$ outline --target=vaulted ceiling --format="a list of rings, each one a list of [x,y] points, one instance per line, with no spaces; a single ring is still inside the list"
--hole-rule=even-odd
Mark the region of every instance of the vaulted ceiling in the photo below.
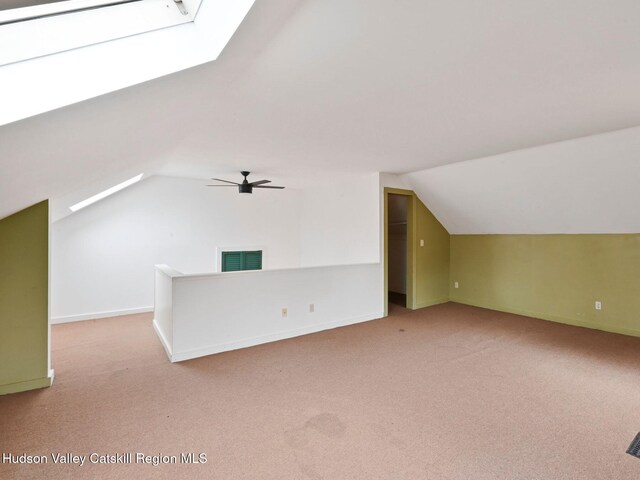
[[[105,185],[144,172],[201,178],[247,169],[284,181],[347,172],[410,172],[640,125],[640,3],[635,0],[540,0],[532,3],[503,0],[396,0],[258,0],[218,61],[21,121],[0,127],[0,218],[44,198],[63,198],[94,185]],[[439,198],[438,203],[453,206],[454,198]]]

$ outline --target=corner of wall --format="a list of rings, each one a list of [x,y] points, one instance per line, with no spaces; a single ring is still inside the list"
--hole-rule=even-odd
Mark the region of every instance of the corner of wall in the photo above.
[[[0,282],[0,296],[3,300],[0,304],[0,375],[0,394],[11,393],[50,386],[53,378],[53,373],[50,368],[49,313],[49,256],[50,241],[49,202],[46,200],[0,220],[0,265],[5,281]]]
[[[416,268],[416,306],[420,308],[449,301],[450,295],[450,234],[417,195],[414,193],[416,204],[417,251]]]

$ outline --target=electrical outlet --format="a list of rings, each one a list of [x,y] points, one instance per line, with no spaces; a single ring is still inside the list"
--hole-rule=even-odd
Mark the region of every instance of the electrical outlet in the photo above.
[[[422,238],[420,241],[420,247],[423,247],[424,245],[424,241]]]
[[[602,310],[602,305],[601,301],[595,301],[595,309],[598,310]]]
[[[315,311],[315,306],[313,303],[309,305],[309,312],[312,313]]]
[[[282,308],[282,317],[287,317],[288,315],[288,309],[286,308]]]
[[[454,282],[454,288],[458,289],[459,287],[459,282],[455,281],[457,282]]]

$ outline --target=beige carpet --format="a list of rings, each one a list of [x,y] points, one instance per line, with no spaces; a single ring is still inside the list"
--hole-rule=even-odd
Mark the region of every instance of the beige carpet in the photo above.
[[[624,453],[640,426],[640,339],[604,333],[454,304],[447,304],[417,311],[396,310],[390,318],[172,365],[168,362],[152,328],[150,314],[54,326],[52,336],[56,383],[49,389],[0,397],[0,451],[13,454],[92,453],[115,455],[124,452],[175,455],[185,452],[206,453],[207,464],[139,465],[52,465],[0,466],[0,478],[201,479],[447,479],[452,480],[515,479],[640,479],[640,461]]]

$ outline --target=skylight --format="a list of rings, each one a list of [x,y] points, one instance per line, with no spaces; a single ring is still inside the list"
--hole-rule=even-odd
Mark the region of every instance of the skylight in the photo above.
[[[181,0],[140,0],[134,2],[32,20],[0,25],[0,125],[6,124],[215,60],[231,38],[255,0]],[[87,2],[104,0],[68,0],[43,5],[0,11],[0,19],[21,10],[52,8],[70,2]],[[139,21],[148,27],[142,34],[131,34],[131,27],[140,26]],[[80,38],[86,34],[94,38],[87,43]],[[161,27],[155,20],[169,20]],[[189,14],[184,16],[179,10],[183,7]]]
[[[144,0],[13,0],[0,5],[0,26],[2,25],[38,19],[81,11],[111,6],[121,4],[143,1]]]
[[[0,9],[0,45],[12,48],[0,48],[0,65],[5,65],[116,39],[130,36],[193,21],[201,0],[21,0],[11,0],[10,4],[16,5],[21,8]]]
[[[75,204],[68,208],[73,212],[75,212],[92,204],[109,196],[134,184],[141,180],[144,174],[142,173],[125,181],[108,189],[82,201]]]
[[[0,5],[0,10],[7,10],[26,7],[32,6],[60,2],[67,0],[4,0]]]

